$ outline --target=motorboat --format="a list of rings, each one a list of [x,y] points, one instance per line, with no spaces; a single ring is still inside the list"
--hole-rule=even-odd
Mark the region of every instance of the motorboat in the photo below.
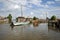
[[[29,22],[16,22],[14,23],[15,22],[11,23],[11,27],[13,25],[14,26],[25,25],[31,23]]]

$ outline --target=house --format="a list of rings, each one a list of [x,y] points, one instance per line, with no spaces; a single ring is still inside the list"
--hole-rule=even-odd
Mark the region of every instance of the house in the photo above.
[[[25,22],[26,20],[26,18],[22,17],[17,17],[17,22]]]
[[[0,23],[9,23],[9,22],[8,18],[0,16]]]
[[[9,19],[5,17],[4,19],[4,23],[9,23]]]
[[[46,19],[40,19],[40,21],[39,19],[40,23],[46,23]]]
[[[26,18],[26,21],[32,21],[32,18]]]
[[[0,18],[0,23],[4,23],[4,19],[1,15]]]
[[[5,18],[1,16],[0,15],[0,20],[3,20]]]

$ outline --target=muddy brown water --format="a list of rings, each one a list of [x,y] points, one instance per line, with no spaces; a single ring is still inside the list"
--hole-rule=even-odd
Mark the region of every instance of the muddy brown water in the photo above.
[[[0,40],[60,40],[60,32],[59,32],[55,30],[49,29],[47,25],[47,23],[43,23],[39,24],[39,26],[33,26],[32,24],[28,25],[16,26],[14,26],[13,30],[10,25],[9,27],[9,24],[0,24]]]

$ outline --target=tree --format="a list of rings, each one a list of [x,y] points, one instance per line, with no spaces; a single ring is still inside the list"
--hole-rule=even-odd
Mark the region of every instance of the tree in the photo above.
[[[10,13],[7,18],[9,19],[9,23],[13,22],[12,21],[12,15]]]
[[[51,18],[51,20],[56,20],[56,16],[54,14]]]
[[[33,16],[33,20],[36,20],[38,18],[34,17]]]

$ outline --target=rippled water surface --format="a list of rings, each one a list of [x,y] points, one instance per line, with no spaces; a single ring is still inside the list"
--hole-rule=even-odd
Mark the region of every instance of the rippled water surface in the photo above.
[[[28,25],[18,26],[14,26],[13,30],[10,25],[9,27],[9,24],[0,24],[0,40],[60,40],[60,32],[57,31],[52,29],[47,26],[47,23],[41,23],[43,24],[39,24],[39,26],[33,26],[32,24]]]

